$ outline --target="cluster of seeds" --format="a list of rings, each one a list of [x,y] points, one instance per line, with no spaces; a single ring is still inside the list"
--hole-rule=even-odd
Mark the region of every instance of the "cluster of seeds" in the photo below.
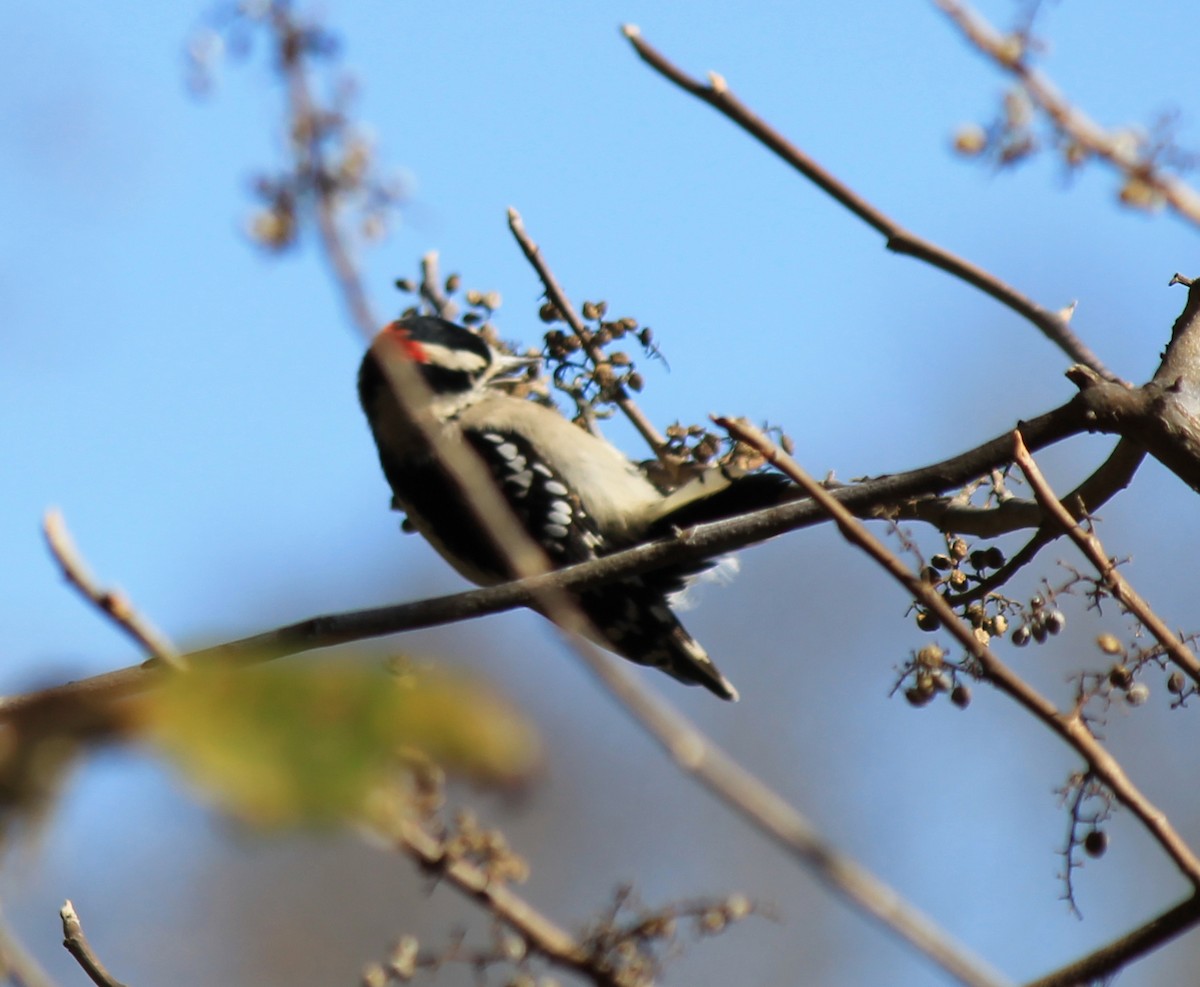
[[[918,707],[925,706],[939,695],[948,694],[951,702],[960,709],[968,707],[971,700],[971,691],[968,683],[959,680],[965,675],[965,667],[946,660],[946,652],[938,645],[927,645],[914,653],[911,660],[905,667],[897,689],[904,685],[904,696],[911,705]]]
[[[1066,616],[1061,610],[1049,605],[1043,596],[1035,595],[1030,601],[1027,618],[1013,632],[1011,640],[1014,645],[1022,647],[1028,644],[1031,640],[1041,645],[1051,636],[1059,634],[1066,626]]]
[[[963,538],[948,539],[946,552],[934,554],[920,572],[922,581],[941,590],[948,596],[963,594],[982,581],[987,571],[1000,569],[1005,563],[1004,553],[996,545],[973,550]],[[989,594],[982,600],[968,603],[963,614],[971,624],[977,639],[985,645],[992,636],[1003,636],[1008,628],[1007,612],[1012,605],[1003,598]],[[919,607],[915,609],[918,629],[929,632],[938,631],[942,625],[940,619],[932,612]]]
[[[653,357],[660,356],[653,343],[653,333],[649,327],[641,327],[636,319],[625,317],[614,319],[607,318],[608,303],[601,301],[584,301],[580,309],[586,324],[582,334],[557,328],[549,329],[544,336],[544,352],[556,385],[574,395],[580,395],[593,404],[612,400],[628,390],[640,393],[645,381],[626,350],[607,350],[610,345],[630,337],[636,340],[646,354]],[[540,320],[551,325],[567,321],[557,307],[547,300],[539,311]]]

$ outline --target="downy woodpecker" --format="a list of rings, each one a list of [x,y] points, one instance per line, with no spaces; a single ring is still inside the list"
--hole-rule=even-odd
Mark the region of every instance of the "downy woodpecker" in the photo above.
[[[715,469],[665,496],[617,448],[542,405],[512,396],[503,387],[505,376],[533,361],[500,353],[472,331],[434,316],[411,316],[389,324],[376,336],[359,369],[358,390],[397,509],[461,575],[480,585],[498,584],[512,576],[460,492],[417,437],[410,419],[395,398],[386,368],[391,361],[409,360],[419,368],[432,394],[431,416],[449,440],[465,442],[483,460],[517,519],[557,569],[596,558],[686,526],[779,502],[788,484],[776,475],[750,474],[732,481]],[[683,589],[689,577],[712,566],[711,560],[641,574],[571,594],[598,631],[597,643],[632,661],[661,669],[686,684],[701,684],[721,698],[735,700],[738,693],[668,607],[669,597]]]

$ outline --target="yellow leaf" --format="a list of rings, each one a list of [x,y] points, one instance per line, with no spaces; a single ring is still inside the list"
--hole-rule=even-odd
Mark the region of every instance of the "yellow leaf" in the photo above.
[[[392,674],[377,666],[344,659],[245,668],[219,666],[172,674],[163,686],[133,700],[129,728],[172,758],[189,778],[235,814],[260,825],[331,824],[356,816],[369,794],[397,774],[399,748],[416,748],[446,768],[486,781],[512,782],[532,770],[538,758],[538,740],[528,723],[491,691],[460,677],[429,673]]]

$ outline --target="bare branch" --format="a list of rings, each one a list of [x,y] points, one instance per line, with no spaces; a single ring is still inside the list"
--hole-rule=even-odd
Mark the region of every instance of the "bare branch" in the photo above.
[[[193,652],[184,657],[194,665],[213,660],[255,663],[315,649],[446,623],[529,605],[538,593],[606,582],[675,563],[703,559],[824,521],[828,514],[808,499],[685,530],[673,538],[639,546],[600,559],[533,578],[414,603],[315,617],[249,637]],[[1005,433],[959,456],[905,473],[887,475],[833,491],[831,495],[862,517],[888,515],[892,505],[953,489],[1012,460],[1011,433]],[[27,714],[38,707],[59,710],[61,706],[118,698],[150,687],[162,670],[152,663],[121,669],[21,695],[0,697],[0,720]],[[1037,450],[1087,428],[1083,406],[1076,400],[1020,425],[1028,447]]]
[[[1147,628],[1175,664],[1200,685],[1200,662],[1178,635],[1171,631],[1149,605],[1133,588],[1108,556],[1098,538],[1078,524],[1067,509],[1057,498],[1022,441],[1018,431],[1015,438],[1015,460],[1025,475],[1043,508],[1076,544],[1094,567],[1106,586],[1121,605]]]
[[[110,974],[94,952],[82,929],[81,923],[72,902],[68,899],[60,910],[64,939],[63,944],[97,987],[127,987]]]
[[[100,587],[87,568],[70,535],[61,512],[52,508],[46,512],[43,521],[43,530],[49,548],[67,581],[83,596],[132,638],[150,655],[164,664],[177,669],[186,669],[186,662],[169,640],[156,629],[146,618],[139,614],[125,594],[118,590],[106,590]]]
[[[1174,175],[1168,173],[1147,154],[1129,132],[1107,131],[1070,103],[1044,75],[1030,66],[1026,57],[1026,46],[1019,35],[1003,35],[971,8],[957,0],[933,0],[975,48],[992,59],[1001,69],[1015,77],[1033,102],[1045,113],[1059,133],[1087,152],[1106,161],[1136,186],[1127,185],[1123,198],[1132,204],[1153,204],[1157,200],[1165,202],[1180,216],[1194,225],[1200,225],[1200,193]],[[1141,201],[1148,190],[1150,202]]]
[[[830,514],[846,540],[863,550],[925,607],[933,612],[979,666],[985,679],[1016,702],[1075,750],[1093,773],[1140,822],[1174,862],[1183,876],[1195,887],[1200,887],[1200,861],[1163,813],[1131,781],[1114,757],[1095,738],[1078,710],[1063,713],[1004,664],[988,647],[980,642],[966,623],[962,622],[936,589],[923,581],[866,529],[850,512],[762,434],[742,423],[720,418],[717,423],[758,450],[797,483]]]
[[[509,227],[527,259],[536,271],[543,284],[548,300],[552,302],[574,332],[595,366],[605,362],[605,356],[595,344],[569,299],[541,255],[540,249],[527,234],[520,214],[513,208],[508,209]],[[612,395],[613,400],[651,448],[655,456],[667,462],[667,442],[621,385],[617,384]]]
[[[767,123],[736,97],[721,76],[711,72],[707,84],[690,77],[644,40],[635,26],[627,25],[621,30],[643,61],[675,85],[710,105],[763,144],[834,199],[886,238],[886,246],[891,251],[912,256],[942,270],[982,291],[1013,310],[1037,328],[1053,343],[1074,360],[1090,367],[1102,376],[1115,379],[1093,352],[1075,334],[1062,314],[1042,307],[984,269],[926,239],[914,235],[844,184]]]

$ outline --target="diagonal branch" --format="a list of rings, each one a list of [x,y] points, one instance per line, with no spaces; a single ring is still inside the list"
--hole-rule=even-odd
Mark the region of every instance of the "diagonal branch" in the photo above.
[[[1096,355],[1078,338],[1063,315],[1042,307],[988,271],[922,237],[910,232],[847,186],[792,143],[737,98],[720,75],[711,72],[707,84],[687,75],[641,37],[640,31],[635,25],[627,25],[621,30],[643,61],[673,84],[710,105],[763,144],[846,208],[885,237],[888,250],[914,257],[942,270],[982,291],[1022,316],[1076,362],[1087,365],[1104,377],[1115,379]]]
[[[17,987],[55,987],[54,982],[15,934],[4,917],[0,914],[0,976]]]
[[[1134,784],[1117,761],[1094,736],[1078,709],[1064,714],[1001,661],[955,613],[934,587],[920,579],[852,514],[761,433],[733,420],[717,419],[717,423],[759,451],[800,486],[828,512],[847,541],[863,550],[925,607],[934,612],[946,628],[978,664],[985,679],[1016,702],[1070,746],[1083,759],[1092,772],[1143,825],[1194,888],[1200,888],[1200,860],[1159,808],[1155,806]],[[1021,437],[1018,431],[1012,438],[1016,450]]]
[[[1151,633],[1163,648],[1167,656],[1196,683],[1200,685],[1200,662],[1178,635],[1174,633],[1123,576],[1094,533],[1084,530],[1054,493],[1022,441],[1018,431],[1015,439],[1016,447],[1015,461],[1024,473],[1043,508],[1076,544],[1096,570],[1115,599]]]

